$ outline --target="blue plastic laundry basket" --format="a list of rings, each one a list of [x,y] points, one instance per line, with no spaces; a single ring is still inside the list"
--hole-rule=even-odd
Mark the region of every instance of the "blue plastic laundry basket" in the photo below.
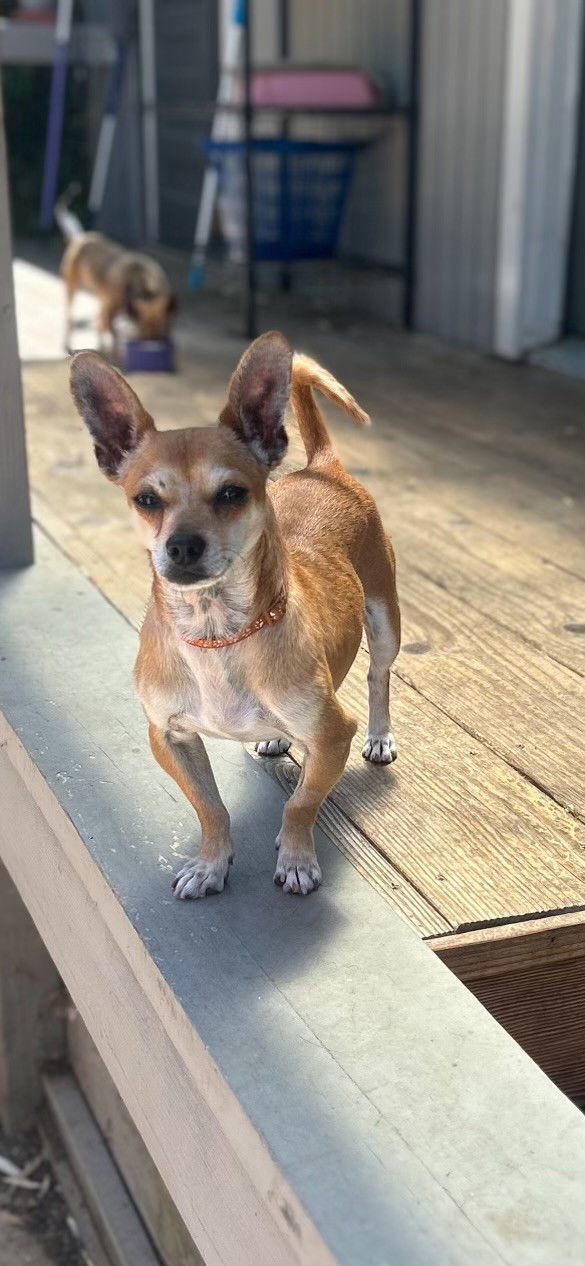
[[[252,141],[254,200],[254,259],[259,260],[285,261],[329,258],[335,253],[341,220],[356,153],[364,142],[336,142],[301,141],[284,138],[257,138]],[[233,257],[244,253],[246,233],[244,143],[240,141],[208,140],[203,146],[219,174],[218,199],[223,231]]]

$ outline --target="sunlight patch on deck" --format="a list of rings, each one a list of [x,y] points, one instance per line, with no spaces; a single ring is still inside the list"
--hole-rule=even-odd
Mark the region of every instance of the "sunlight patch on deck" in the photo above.
[[[23,361],[59,361],[65,359],[66,353],[64,345],[65,315],[64,287],[60,277],[25,260],[15,258],[13,266],[18,337],[20,356]],[[97,300],[89,294],[79,293],[74,300],[73,313],[75,322],[84,323],[73,329],[71,343],[74,350],[98,347],[95,320],[98,308]]]

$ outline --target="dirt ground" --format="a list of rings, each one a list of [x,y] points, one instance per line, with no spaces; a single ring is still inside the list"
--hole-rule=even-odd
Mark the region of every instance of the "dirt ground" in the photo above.
[[[44,1153],[42,1141],[36,1130],[8,1141],[0,1131],[0,1157],[16,1165],[24,1176],[18,1183],[11,1182],[7,1175],[0,1173],[0,1266],[88,1266],[88,1259],[75,1235],[76,1229],[59,1190],[53,1171]]]

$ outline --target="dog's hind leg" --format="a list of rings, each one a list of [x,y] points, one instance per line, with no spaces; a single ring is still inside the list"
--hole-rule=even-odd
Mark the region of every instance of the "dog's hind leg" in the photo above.
[[[370,663],[368,671],[368,685],[369,707],[368,727],[362,754],[366,760],[379,764],[388,764],[396,759],[397,750],[391,727],[390,704],[390,669],[398,650],[398,643],[386,601],[382,598],[372,598],[366,600],[366,633],[370,655]]]
[[[396,759],[397,751],[392,731],[390,708],[390,669],[398,653],[400,642],[400,616],[395,581],[395,565],[393,551],[380,523],[377,519],[369,535],[366,565],[361,576],[365,594],[365,626],[370,658],[368,673],[369,712],[367,733],[362,751],[363,758],[375,764],[389,764]]]

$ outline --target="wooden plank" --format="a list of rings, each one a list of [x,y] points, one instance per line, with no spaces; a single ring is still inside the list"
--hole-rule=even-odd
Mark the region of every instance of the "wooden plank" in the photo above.
[[[460,979],[467,983],[488,976],[559,961],[572,961],[585,955],[584,917],[582,913],[572,913],[513,923],[462,933],[429,938],[427,943]]]
[[[330,1262],[334,1260],[308,1226],[302,1209],[286,1189],[257,1139],[247,1136],[245,1121],[193,1029],[160,978],[155,964],[144,944],[136,940],[113,891],[79,849],[79,840],[36,786],[43,802],[43,812],[27,793],[28,779],[39,779],[32,762],[22,767],[27,781],[22,781],[4,752],[0,754],[0,783],[6,814],[0,833],[0,852],[19,879],[19,885],[71,993],[99,1045],[99,1049],[207,1263],[226,1265],[241,1255],[269,1266],[275,1262]],[[27,843],[26,855],[10,849],[17,818]],[[215,1112],[222,1109],[237,1137],[226,1139]],[[253,1178],[248,1178],[242,1159],[249,1151]],[[280,1227],[274,1226],[272,1208],[280,1213]],[[289,1229],[285,1214],[292,1220],[297,1233]],[[50,816],[58,834],[48,825],[45,814]],[[205,1091],[211,1087],[212,1110]],[[117,926],[115,936],[109,925],[111,918]],[[164,1023],[157,1011],[163,1002]],[[223,1218],[227,1202],[231,1218]]]
[[[67,1050],[76,1078],[153,1241],[166,1266],[202,1266],[202,1260],[115,1086],[78,1012],[72,1008],[67,1027]]]
[[[523,626],[534,643],[538,641],[558,659],[583,672],[582,636],[558,627],[558,611],[563,600],[567,604],[561,622],[578,628],[585,605],[585,587],[578,581],[501,540],[478,525],[458,522],[458,534],[465,532],[465,546],[457,553],[455,528],[452,521],[441,529],[441,515],[437,509],[427,511],[418,494],[407,496],[387,487],[387,480],[374,479],[368,467],[367,483],[373,485],[383,513],[387,506],[393,506],[400,560],[422,556],[429,572],[436,573],[438,565],[449,578],[439,575],[438,579],[486,613],[494,609],[494,586],[498,586],[498,619],[518,630]],[[91,556],[97,540],[104,555],[100,567],[123,574],[118,587],[136,592],[131,617],[135,623],[141,617],[147,586],[147,572],[139,544],[129,537],[126,509],[114,488],[100,485],[96,478],[90,450],[80,424],[68,418],[68,406],[63,399],[63,433],[46,433],[47,399],[29,403],[30,425],[38,412],[39,430],[34,433],[33,480],[46,486],[42,506],[37,503],[39,521],[58,539],[58,522],[46,500],[48,480],[65,511],[72,528],[63,527],[60,538],[68,537],[67,549],[78,562],[86,550]],[[422,536],[425,516],[434,525],[425,542]],[[471,534],[476,551],[466,558]],[[96,571],[94,562],[94,578],[99,585],[107,584]],[[553,588],[549,595],[543,588],[543,583]],[[412,522],[415,517],[419,519],[417,532]],[[43,467],[43,451],[48,454]],[[549,628],[557,623],[555,634]],[[125,543],[120,552],[120,537]]]
[[[430,937],[452,931],[452,926],[441,913],[392,863],[384,845],[375,843],[356,827],[349,814],[349,805],[344,813],[331,795],[320,808],[317,820],[318,825],[356,869],[422,936]],[[299,765],[287,757],[265,759],[254,756],[275,777],[288,794],[292,793],[298,781]]]
[[[405,617],[404,649],[396,671],[475,736],[488,744],[566,807],[582,816],[585,808],[580,777],[584,732],[581,723],[585,693],[582,683],[563,670],[565,665],[582,675],[585,669],[585,588],[582,582],[454,514],[449,525],[442,510],[434,505],[427,510],[416,494],[396,495],[379,478],[371,480],[383,513],[392,504],[399,525],[395,535],[400,563],[400,589]],[[428,687],[429,674],[435,677],[434,689]],[[502,692],[506,694],[507,708],[501,708]],[[406,658],[411,646],[416,654]]]
[[[396,670],[400,676],[474,736],[481,740],[581,821],[585,820],[585,790],[582,773],[585,738],[585,680],[541,654],[436,585],[421,574],[411,571],[401,592],[408,628],[408,639]]]
[[[504,971],[512,971],[525,966],[581,957],[585,952],[584,919],[579,911],[571,914],[554,914],[549,918],[520,920],[500,926],[476,929],[472,932],[454,933],[428,939],[428,944],[466,984],[480,976],[500,975]]]
[[[347,434],[336,444],[349,470],[368,483],[368,465],[389,473],[388,491],[395,485],[399,494],[406,489],[418,495],[423,506],[430,502],[470,519],[505,540],[557,564],[561,568],[585,580],[582,544],[585,521],[578,485],[582,479],[578,457],[573,465],[577,475],[570,483],[563,477],[547,477],[545,470],[534,476],[518,457],[511,468],[508,460],[484,450],[479,442],[470,456],[466,456],[458,443],[430,429],[426,436],[384,428],[374,419],[374,429],[359,447],[353,434]],[[341,431],[336,427],[334,432],[338,437]],[[396,528],[395,516],[391,527]]]
[[[18,353],[11,254],[11,242],[7,168],[1,79],[0,82],[0,389],[2,404],[2,421],[0,427],[0,567],[11,567],[29,564],[33,558],[21,380]]]
[[[579,469],[583,466],[583,439],[585,435],[585,386],[581,381],[527,366],[509,366],[464,348],[449,346],[433,338],[363,326],[364,338],[340,339],[340,334],[311,329],[312,356],[322,357],[329,369],[341,377],[373,416],[376,437],[383,432],[408,447],[409,438],[434,443],[437,458],[456,459],[471,485],[480,485],[485,466],[476,459],[481,452],[488,472],[494,471],[496,461],[513,476],[519,475],[519,486],[548,476],[553,483],[564,479],[577,490]]]
[[[579,824],[501,759],[473,739],[396,675],[393,686],[393,710],[399,743],[399,761],[391,769],[381,770],[365,765],[360,754],[367,717],[366,679],[367,656],[363,648],[340,691],[340,698],[359,724],[347,768],[322,811],[321,826],[356,865],[360,855],[357,843],[362,837],[375,842],[376,852],[387,858],[390,868],[381,879],[371,871],[372,859],[366,857],[366,873],[397,909],[402,910],[423,936],[435,909],[452,927],[461,928],[572,907],[585,908],[585,865]],[[280,780],[290,788],[296,776],[286,758],[276,763]],[[419,893],[426,903],[425,910],[413,895]],[[401,890],[398,877],[409,886]]]
[[[582,913],[557,916],[430,939],[426,942],[441,959],[473,992],[503,1026],[539,1064],[563,1091],[577,1102],[585,1104],[585,1049],[583,1039],[585,1020],[585,948],[584,917]]]
[[[424,894],[456,928],[509,918],[585,905],[585,868],[579,824],[480,742],[475,741],[431,703],[396,677],[393,688],[393,709],[399,748],[399,762],[388,770],[364,767],[359,738],[354,741],[346,771],[329,797],[365,833],[416,889]],[[363,686],[368,658],[362,651],[339,692],[341,700],[358,720],[361,734],[365,726],[367,710]]]
[[[294,346],[308,351],[339,376],[372,414],[373,431],[356,435],[355,428],[334,409],[325,408],[340,451],[347,447],[365,457],[385,437],[387,457],[392,447],[402,471],[403,458],[413,457],[436,482],[436,495],[441,498],[446,472],[451,468],[460,472],[447,489],[450,495],[465,494],[465,484],[481,496],[489,473],[499,467],[509,481],[510,501],[500,507],[503,516],[515,507],[526,516],[521,542],[528,550],[536,548],[532,528],[542,524],[541,507],[525,497],[535,477],[543,489],[566,479],[579,494],[585,430],[585,385],[578,380],[523,365],[509,365],[461,347],[450,346],[439,340],[357,320],[350,328],[325,330],[321,321],[313,322],[305,311],[300,320],[288,301],[285,327]],[[186,351],[181,376],[187,388],[183,410],[192,391],[197,398],[200,388],[208,403],[207,422],[212,422],[225,398],[225,387],[243,344],[229,335],[210,302],[208,320],[189,313],[189,324],[184,324],[181,343]],[[149,383],[150,406],[158,400],[164,412],[164,384]],[[578,545],[578,530],[568,514],[565,532]],[[389,478],[393,479],[393,462],[384,461]],[[495,527],[493,515],[483,526]],[[175,425],[180,425],[180,415],[175,414]]]
[[[557,668],[543,655],[501,632],[498,576],[493,576],[492,602],[497,616],[486,622],[477,619],[475,607],[487,617],[489,610],[489,587],[478,583],[474,559],[472,580],[453,566],[448,571],[451,588],[465,599],[465,607],[446,592],[441,570],[448,566],[421,530],[413,532],[408,525],[401,532],[412,567],[402,574],[401,590],[407,625],[406,646],[426,653],[398,660],[398,673],[477,737],[488,744],[567,808],[581,816],[585,810],[580,775],[583,744],[582,710],[583,686],[561,668],[565,657],[582,673],[582,654],[566,655],[568,632],[548,640],[548,649],[561,665]],[[555,600],[537,601],[535,585],[527,598],[526,623],[531,626],[533,594],[536,606],[536,628],[529,637],[536,647],[546,621],[554,621]],[[522,612],[521,583],[513,612],[503,599],[503,622],[519,630]],[[564,621],[580,629],[583,606],[580,591],[570,576],[566,585],[578,612],[577,619]],[[555,573],[557,601],[563,589],[563,575],[557,567]],[[419,575],[421,567],[428,569],[428,575]],[[507,706],[500,706],[504,694]]]
[[[271,882],[269,864],[284,795],[237,746],[209,744],[215,771],[233,812],[239,855],[226,898],[180,907],[170,898],[165,844],[179,824],[177,803],[146,759],[140,712],[129,687],[135,636],[104,599],[55,552],[40,543],[41,567],[1,586],[0,633],[8,664],[0,686],[6,745],[1,754],[3,808],[0,848],[66,981],[67,986],[206,1261],[305,1262],[412,1262],[414,1266],[512,1261],[518,1266],[579,1263],[585,1227],[578,1177],[585,1122],[453,976],[322,837],[318,840],[327,882],[315,900],[286,902]],[[79,638],[79,627],[92,629],[91,644]],[[476,1181],[477,1151],[482,1155],[482,1183]]]
[[[46,1100],[76,1178],[87,1202],[93,1220],[112,1266],[160,1266],[160,1261],[155,1253],[130,1197],[75,1081],[72,1075],[52,1073],[43,1079]]]
[[[57,1131],[46,1105],[43,1105],[36,1122],[52,1170],[61,1193],[75,1222],[82,1245],[88,1259],[87,1266],[111,1266],[99,1237],[88,1207],[65,1153]]]
[[[585,576],[582,542],[585,524],[580,495],[583,477],[582,437],[585,416],[583,384],[531,368],[506,366],[458,349],[444,347],[432,339],[357,327],[352,340],[296,324],[287,314],[292,340],[321,358],[347,382],[373,414],[375,426],[371,434],[356,436],[350,425],[333,412],[329,415],[338,446],[360,466],[362,460],[387,471],[389,480],[397,487],[418,483],[420,495],[466,515],[508,539]],[[136,380],[148,408],[164,423],[213,422],[225,397],[225,388],[241,345],[200,320],[178,334],[183,351],[181,376],[167,383],[145,375]],[[45,373],[36,366],[33,379],[40,383]],[[28,366],[25,376],[32,389],[33,381]]]
[[[544,459],[534,472],[530,464],[531,436],[521,433],[518,451],[508,460],[484,432],[475,412],[484,405],[475,386],[489,372],[497,378],[499,367],[487,362],[487,372],[480,360],[472,378],[461,374],[463,385],[456,380],[457,365],[466,357],[452,351],[448,396],[438,370],[435,384],[442,396],[438,403],[431,393],[433,368],[438,360],[437,345],[431,343],[426,371],[427,387],[422,399],[415,376],[394,382],[398,356],[408,350],[397,335],[398,354],[388,339],[384,369],[384,395],[373,397],[372,378],[355,368],[356,348],[344,349],[342,374],[375,412],[373,431],[360,435],[334,411],[328,412],[328,420],[343,458],[368,482],[370,473],[386,471],[387,489],[401,494],[406,487],[417,493],[423,507],[430,501],[469,518],[506,539],[585,575],[582,543],[585,521],[581,513],[579,491],[583,476],[578,444],[582,415],[554,405],[553,387],[548,388],[548,428],[558,430],[552,453],[569,452],[567,473],[556,474],[552,457],[550,470]],[[139,375],[136,384],[148,407],[162,426],[213,422],[225,397],[225,385],[238,351],[231,340],[218,338],[215,347],[201,326],[188,337],[190,361],[183,364],[181,375],[167,385],[153,376]],[[27,411],[34,450],[47,444],[47,395],[52,399],[52,428],[58,412],[76,427],[67,393],[66,376],[59,367],[26,366]],[[516,392],[513,408],[503,410],[500,397],[491,411],[499,434],[508,434],[515,412],[524,420],[535,407],[539,392],[530,391],[530,379],[524,370],[526,391],[523,405]],[[445,431],[441,425],[460,396],[461,426],[456,436]],[[85,436],[80,446],[87,459],[89,496],[97,485]],[[340,355],[332,355],[330,339],[323,350],[333,369]],[[482,390],[490,402],[494,393],[487,378]],[[316,351],[324,339],[315,333]],[[104,487],[103,500],[114,504]],[[549,375],[553,384],[562,382],[557,376]],[[53,459],[60,446],[55,442],[52,449]],[[420,355],[415,372],[422,373]],[[48,469],[44,478],[50,486]]]
[[[577,579],[537,554],[509,543],[502,534],[507,522],[499,505],[496,531],[492,510],[488,529],[463,514],[457,504],[460,485],[452,484],[453,507],[443,505],[444,478],[437,479],[436,463],[442,459],[437,436],[430,506],[425,487],[413,486],[412,472],[397,466],[397,439],[379,432],[359,440],[331,415],[332,426],[338,432],[339,448],[350,467],[360,458],[358,472],[374,491],[398,542],[400,560],[409,558],[424,545],[424,558],[430,571],[445,551],[443,567],[449,567],[449,551],[443,548],[452,538],[455,551],[458,538],[464,551],[472,550],[472,558],[454,558],[449,580],[484,612],[494,609],[494,595],[489,591],[492,583],[498,587],[498,618],[547,650],[576,671],[583,671],[583,635],[566,630],[565,624],[576,630],[583,624],[584,590]],[[125,575],[135,586],[137,574],[146,586],[141,553],[131,534],[123,503],[114,489],[98,484],[87,440],[77,419],[72,420],[64,376],[52,378],[52,390],[63,407],[49,433],[46,426],[47,392],[26,391],[34,453],[33,483],[44,490],[43,522],[49,531],[47,494],[61,507],[68,507],[75,537],[101,540],[114,568],[125,564]],[[185,407],[192,383],[175,382],[171,395],[159,385],[140,384],[148,404],[165,425],[192,419],[193,406]],[[206,379],[193,390],[197,422],[213,418],[224,392],[219,369],[206,365]],[[433,533],[421,542],[420,533],[433,522]],[[474,489],[473,509],[477,512],[481,489]],[[296,439],[293,462],[301,451]],[[529,473],[524,471],[526,488],[530,486]],[[527,621],[524,603],[530,606],[530,617]],[[380,468],[387,468],[390,475],[380,476]]]
[[[4,1130],[11,1135],[31,1127],[42,1096],[41,1073],[44,1062],[61,1057],[64,1047],[64,1013],[65,1001],[57,972],[9,874],[0,860],[0,1117]]]
[[[486,528],[468,517],[435,501],[423,500],[417,489],[400,488],[368,466],[366,481],[374,495],[396,548],[402,586],[407,585],[411,570],[420,572],[440,588],[467,602],[472,609],[487,616],[553,659],[581,675],[585,675],[585,581],[560,567],[556,563],[507,540],[493,528]]]
[[[489,618],[491,626],[500,625],[543,655],[581,675],[585,676],[585,582],[549,562],[504,541],[462,516],[452,515],[449,522],[438,514],[429,513],[425,525],[420,502],[417,513],[409,505],[404,529],[400,523],[395,539],[406,578],[412,570],[419,571],[436,586],[466,603],[473,610]]]
[[[414,372],[395,381],[397,348],[408,359],[408,351],[398,337],[396,346],[388,340],[391,362],[387,353],[377,374],[380,387],[374,390],[371,377],[356,370],[353,348],[337,368],[373,417],[373,430],[359,437],[329,409],[326,415],[338,449],[348,467],[367,482],[369,468],[387,472],[388,486],[416,490],[424,504],[430,500],[460,513],[527,550],[538,553],[585,579],[585,562],[582,545],[585,517],[581,494],[583,480],[582,403],[578,402],[579,412],[565,412],[560,386],[555,406],[554,393],[561,376],[551,374],[547,397],[549,407],[541,423],[548,422],[548,433],[541,443],[542,451],[535,460],[536,439],[530,429],[537,394],[525,378],[525,395],[515,399],[515,409],[524,427],[511,452],[503,439],[511,429],[511,409],[504,410],[498,397],[493,405],[494,385],[484,381],[483,391],[491,406],[492,427],[486,426],[479,359],[472,378],[465,374],[465,357],[452,365],[447,391],[436,362],[445,351],[431,341],[428,352],[426,393],[419,392]],[[459,426],[454,431],[449,424],[460,396],[465,404]],[[339,351],[327,367],[335,370]],[[461,381],[455,384],[457,362]]]

